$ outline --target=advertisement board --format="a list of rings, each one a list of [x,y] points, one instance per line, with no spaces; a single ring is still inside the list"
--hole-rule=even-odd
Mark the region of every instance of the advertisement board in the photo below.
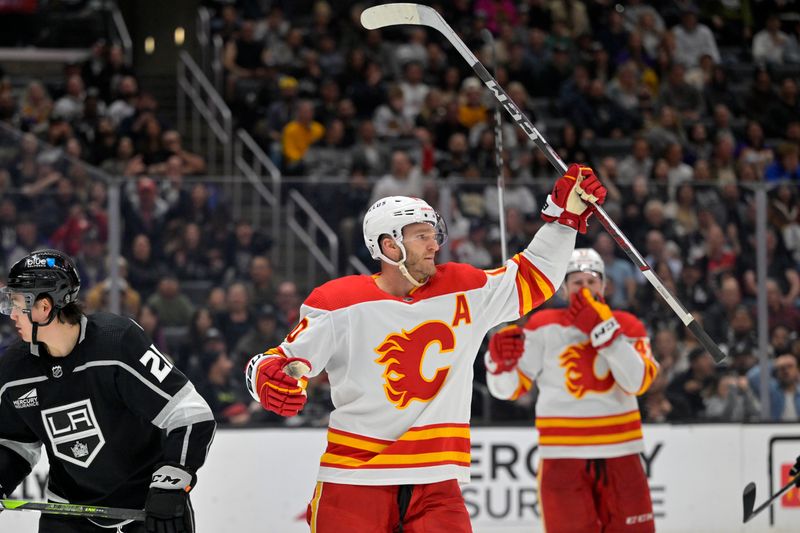
[[[748,524],[742,524],[742,491],[747,482],[755,481],[758,491],[755,505],[759,505],[786,483],[789,470],[800,453],[800,426],[794,425],[645,425],[645,451],[641,456],[650,484],[658,532],[667,533],[779,533],[800,531],[800,491],[793,489]],[[325,446],[325,431],[321,429],[248,429],[218,431],[205,467],[200,471],[197,487],[192,494],[200,533],[223,533],[241,531],[288,533],[308,531],[305,521],[306,506],[314,487],[318,460]],[[538,495],[536,480],[539,459],[536,430],[523,427],[496,427],[472,429],[472,482],[462,488],[475,533],[526,533],[542,531],[537,508]],[[0,533],[35,532],[38,512],[5,512],[0,515]],[[47,467],[43,461],[13,495],[34,500],[43,499]]]

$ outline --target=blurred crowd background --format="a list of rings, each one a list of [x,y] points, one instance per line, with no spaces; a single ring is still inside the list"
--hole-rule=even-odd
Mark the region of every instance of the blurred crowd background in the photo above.
[[[613,308],[631,311],[646,324],[661,374],[639,404],[646,422],[760,421],[755,325],[755,188],[768,184],[768,303],[770,421],[800,421],[800,208],[797,201],[800,178],[800,5],[790,0],[665,1],[547,0],[455,0],[432,3],[565,160],[591,164],[610,191],[605,208],[665,283],[729,355],[725,364],[717,367],[596,221],[577,245],[594,247],[606,261],[606,298]],[[278,344],[298,316],[300,304],[311,288],[275,273],[272,235],[246,218],[234,219],[220,181],[205,179],[208,162],[203,153],[193,153],[119,47],[88,32],[94,42],[89,60],[66,64],[59,82],[0,75],[0,262],[6,271],[19,257],[44,246],[60,248],[77,258],[87,312],[106,309],[109,288],[107,186],[91,169],[123,177],[122,307],[195,382],[223,423],[325,424],[331,405],[324,376],[311,383],[309,405],[300,418],[278,421],[252,403],[243,388],[241,370],[250,356]],[[370,263],[359,229],[362,213],[376,198],[397,194],[422,197],[439,207],[448,193],[451,257],[485,269],[501,264],[496,175],[504,173],[508,250],[516,254],[541,225],[537,212],[558,174],[525,135],[503,116],[503,169],[496,169],[493,100],[466,63],[440,36],[412,26],[366,32],[357,20],[369,2],[291,0],[208,1],[212,32],[222,38],[223,94],[239,126],[247,130],[280,169],[286,189],[298,189],[340,234],[343,262],[350,253]],[[477,358],[473,412],[480,421],[531,421],[534,395],[509,404],[486,397],[482,357]],[[5,46],[42,45],[53,33],[3,32]],[[557,296],[547,306],[565,305]]]

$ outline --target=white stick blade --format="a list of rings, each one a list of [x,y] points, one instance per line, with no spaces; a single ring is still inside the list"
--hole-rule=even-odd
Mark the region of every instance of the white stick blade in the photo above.
[[[407,24],[420,25],[420,17],[417,4],[407,3],[392,3],[370,7],[364,10],[361,15],[361,22],[364,27],[369,30],[377,29],[389,26]]]

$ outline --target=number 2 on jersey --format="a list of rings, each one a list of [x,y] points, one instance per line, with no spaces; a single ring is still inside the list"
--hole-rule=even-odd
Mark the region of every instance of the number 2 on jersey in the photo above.
[[[151,373],[161,384],[173,367],[172,363],[153,345],[151,344],[150,349],[147,350],[140,359],[140,361],[143,365],[148,366]]]

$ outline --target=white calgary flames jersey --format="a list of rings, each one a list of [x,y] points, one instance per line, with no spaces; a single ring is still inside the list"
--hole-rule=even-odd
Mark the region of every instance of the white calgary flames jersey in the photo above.
[[[542,458],[606,458],[623,456],[643,451],[641,421],[636,396],[645,393],[657,374],[658,366],[651,354],[649,339],[642,323],[630,313],[619,311],[612,312],[622,328],[622,334],[608,347],[598,350],[593,347],[587,335],[571,324],[566,309],[549,309],[535,313],[525,326],[525,348],[516,371],[487,376],[490,392],[497,398],[515,399],[529,390],[534,380],[539,390],[536,407],[536,424],[539,434],[539,447]]]
[[[449,263],[437,266],[437,273],[425,284],[401,299],[381,291],[372,276],[349,276],[328,282],[313,291],[301,307],[300,321],[278,348],[266,352],[306,358],[312,363],[312,376],[327,369],[334,409],[330,416],[327,448],[321,459],[318,481],[363,485],[420,484],[455,479],[462,483],[469,482],[470,454],[469,426],[474,359],[487,332],[497,324],[519,318],[551,297],[563,278],[567,262],[574,247],[575,231],[554,223],[543,225],[527,248],[498,269],[487,271],[463,264]]]

